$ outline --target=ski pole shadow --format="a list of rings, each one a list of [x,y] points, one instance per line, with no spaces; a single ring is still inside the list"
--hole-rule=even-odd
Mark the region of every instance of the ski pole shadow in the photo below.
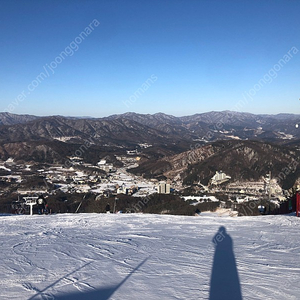
[[[220,300],[218,299],[227,300],[242,300],[242,295],[239,277],[234,253],[233,249],[233,245],[232,238],[227,233],[225,227],[221,226],[212,241],[215,247],[213,266],[211,275],[210,286],[210,291],[209,300]]]
[[[147,261],[149,257],[144,260],[134,269],[117,285],[109,286],[101,288],[96,289],[91,291],[83,292],[79,292],[70,293],[62,295],[54,295],[52,294],[49,299],[48,297],[47,299],[56,300],[80,300],[84,299],[95,300],[108,300],[126,281]],[[58,280],[36,295],[29,299],[35,299],[36,297],[55,285],[60,281],[65,278],[66,278],[71,274],[69,274]],[[88,265],[84,265],[84,266],[80,268],[73,272],[71,273],[73,273]]]

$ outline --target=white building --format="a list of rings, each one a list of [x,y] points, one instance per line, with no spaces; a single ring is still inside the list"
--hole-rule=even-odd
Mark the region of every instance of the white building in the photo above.
[[[170,184],[165,182],[160,182],[158,186],[157,190],[159,194],[170,194]]]
[[[100,160],[100,163],[99,161],[97,165],[100,166],[106,165],[106,160]]]
[[[15,165],[14,159],[12,158],[8,158],[5,162],[6,165],[11,166]]]
[[[106,172],[112,172],[110,171],[114,170],[114,168],[112,164],[108,164],[106,160],[101,160],[101,161],[97,163],[98,167],[102,170]]]
[[[210,181],[212,185],[216,185],[221,184],[230,180],[232,178],[221,171],[216,171],[216,174],[212,177]]]

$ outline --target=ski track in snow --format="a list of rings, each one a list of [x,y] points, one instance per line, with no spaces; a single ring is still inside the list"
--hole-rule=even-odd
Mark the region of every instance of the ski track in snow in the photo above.
[[[74,295],[82,299],[209,299],[210,281],[214,256],[214,249],[212,241],[220,226],[224,226],[232,239],[243,299],[300,299],[299,275],[300,271],[300,244],[299,240],[300,220],[294,216],[271,216],[249,217],[219,217],[213,214],[197,217],[169,216],[134,214],[63,214],[43,216],[0,216],[1,231],[0,236],[1,253],[0,268],[0,299],[73,299]],[[109,297],[104,293],[110,291]]]

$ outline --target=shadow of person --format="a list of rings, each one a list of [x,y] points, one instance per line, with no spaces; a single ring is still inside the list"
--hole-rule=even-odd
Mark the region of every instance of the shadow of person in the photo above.
[[[219,299],[226,300],[228,299],[233,300],[242,300],[242,295],[241,291],[239,278],[236,264],[235,257],[233,250],[233,243],[231,238],[226,232],[226,227],[221,226],[212,241],[215,247],[215,251],[212,271],[211,275],[210,288],[210,295],[209,300],[215,300]]]

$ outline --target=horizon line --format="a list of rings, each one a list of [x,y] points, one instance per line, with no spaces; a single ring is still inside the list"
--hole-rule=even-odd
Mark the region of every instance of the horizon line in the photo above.
[[[73,115],[49,114],[51,115],[39,115],[27,113],[13,113],[5,111],[1,112],[0,113],[0,114],[4,114],[20,116],[29,116],[41,118],[54,117],[72,118],[89,119],[99,119],[106,118],[114,116],[120,116],[128,114],[144,115],[145,116],[150,115],[154,116],[155,115],[159,115],[159,114],[173,117],[177,118],[181,118],[193,116],[198,115],[213,113],[225,113],[227,112],[239,114],[247,114],[261,116],[265,115],[268,116],[289,115],[296,115],[294,116],[300,115],[299,113],[290,113],[286,112],[274,113],[252,113],[244,111],[224,110],[213,110],[211,111],[201,112],[197,112],[193,114],[179,116],[175,116],[175,115],[162,112],[150,113],[142,113],[130,111],[122,113],[117,113],[104,116],[100,117],[87,116]]]

